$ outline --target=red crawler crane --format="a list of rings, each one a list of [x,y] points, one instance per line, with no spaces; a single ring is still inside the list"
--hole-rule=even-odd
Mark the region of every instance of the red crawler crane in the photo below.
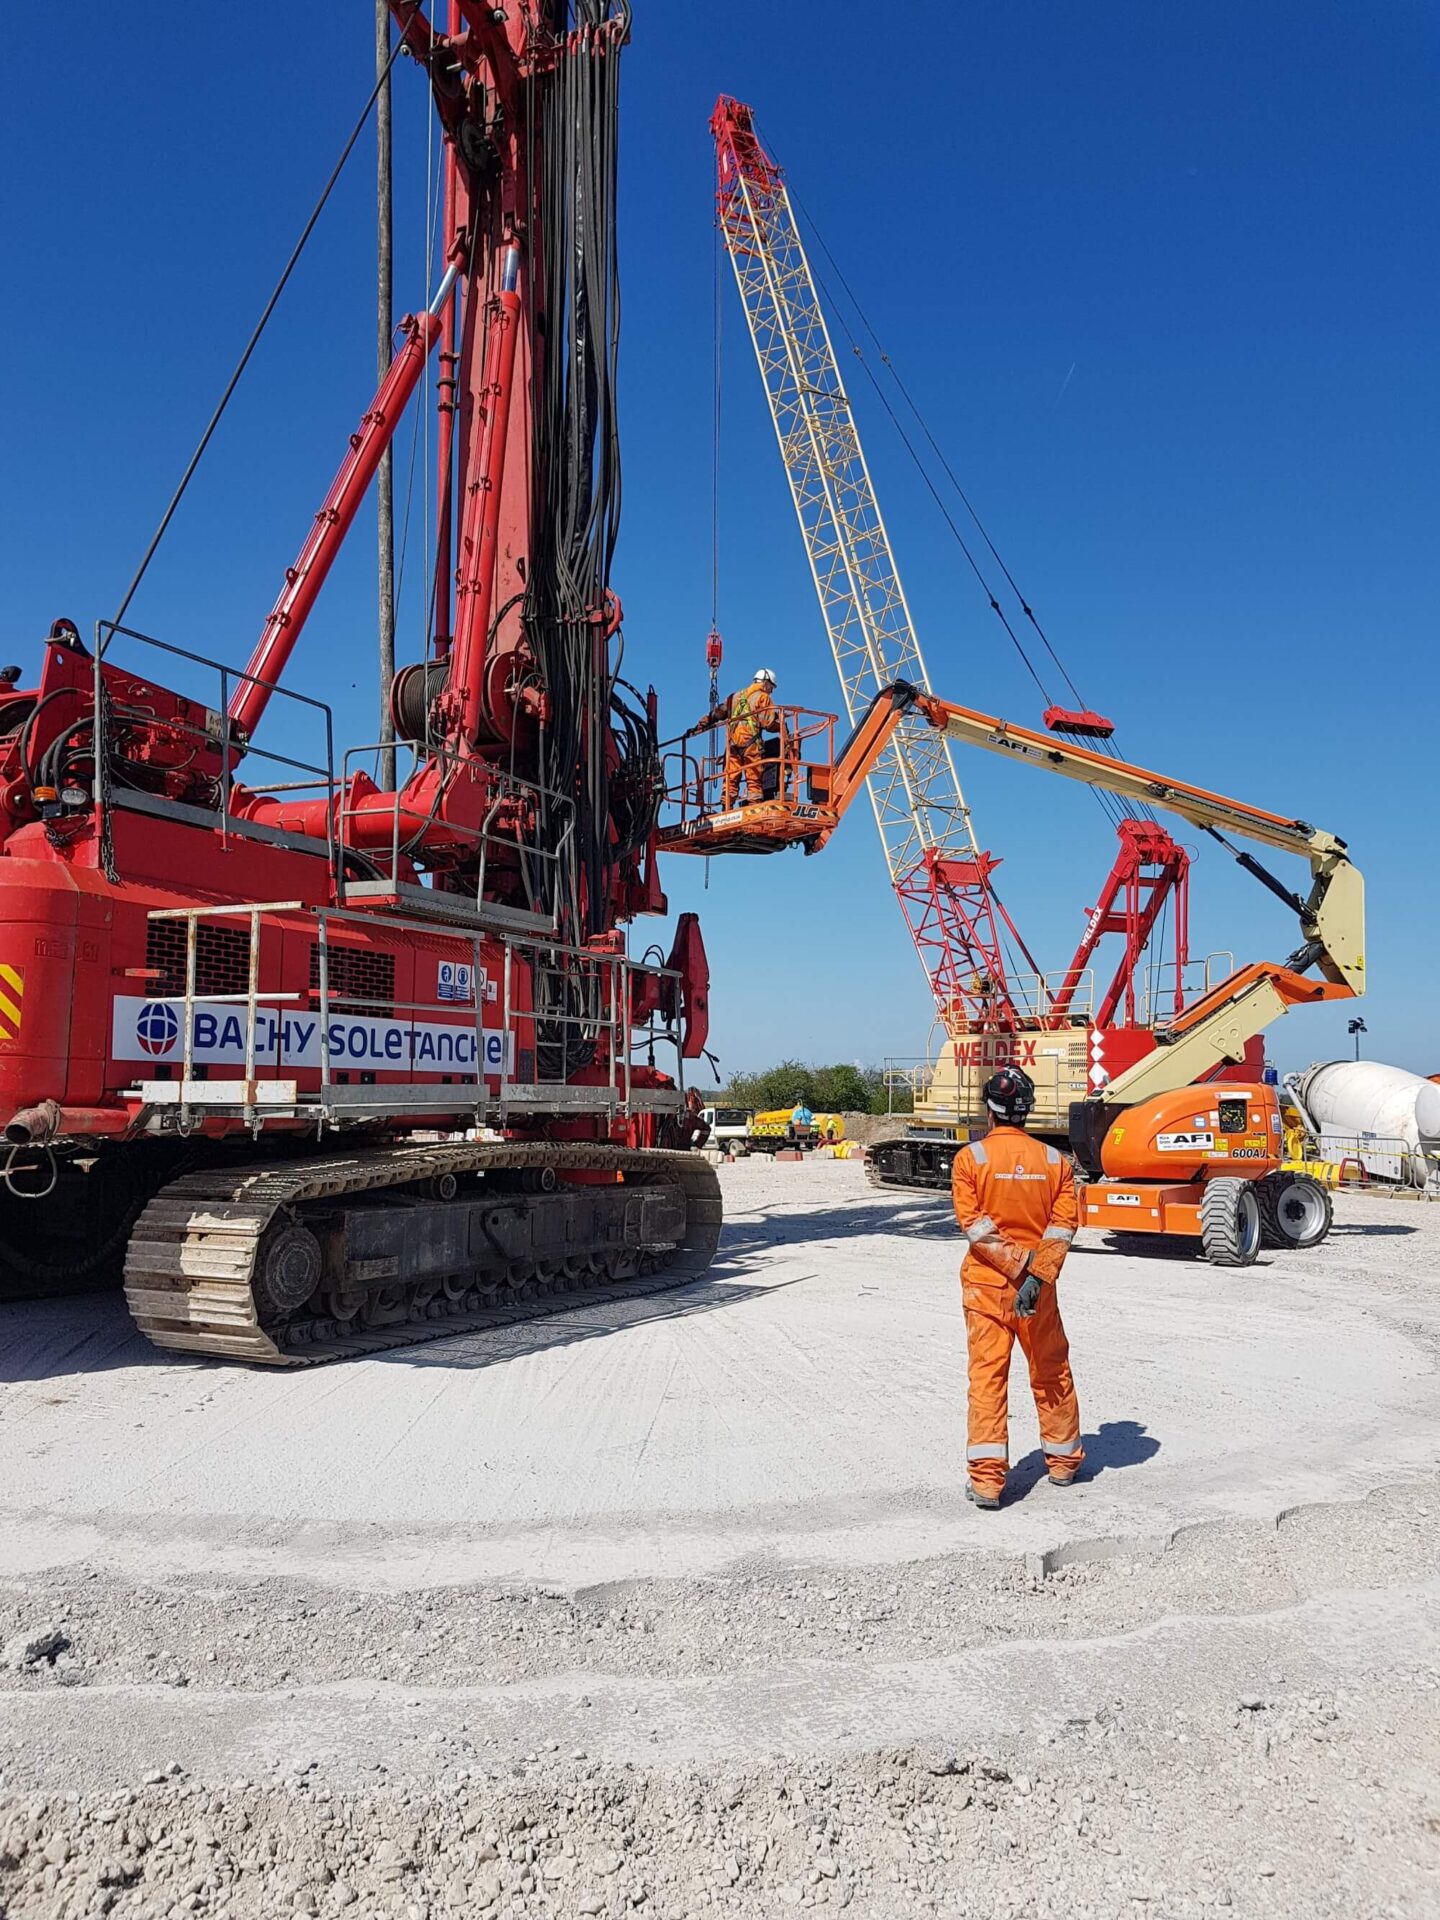
[[[997,856],[980,847],[949,744],[912,719],[894,732],[868,784],[888,870],[948,1041],[936,1063],[930,1124],[949,1133],[982,1118],[978,1090],[995,1066],[1018,1060],[1040,1079],[1038,1122],[1063,1138],[1069,1104],[1153,1049],[1158,1008],[1144,1005],[1140,984],[1165,905],[1175,901],[1165,972],[1173,971],[1175,1013],[1179,1011],[1188,959],[1187,852],[1153,819],[1124,819],[1115,861],[1070,965],[1061,973],[1042,974],[994,889]],[[748,105],[722,95],[710,119],[717,160],[717,223],[732,265],[849,718],[857,730],[870,703],[896,680],[936,693],[922,654],[825,313],[780,166],[764,148]],[[1106,740],[1114,729],[1101,714],[1051,707],[1045,725],[1069,739]],[[1090,978],[1101,941],[1114,934],[1124,941],[1109,987],[1096,999]],[[944,1180],[953,1148],[925,1156],[927,1182]]]
[[[0,1268],[10,1291],[94,1283],[123,1268],[133,1316],[156,1344],[276,1363],[405,1341],[562,1288],[666,1283],[705,1267],[719,1232],[718,1188],[691,1143],[698,1129],[682,1070],[706,1043],[708,975],[695,917],[685,915],[666,966],[628,958],[622,923],[665,908],[655,861],[661,776],[654,697],[630,699],[616,674],[621,609],[609,581],[619,503],[613,360],[617,316],[614,113],[630,8],[621,0],[451,0],[443,31],[416,0],[392,0],[404,52],[428,74],[445,142],[443,279],[425,310],[414,313],[243,672],[106,622],[90,655],[71,624],[57,621],[35,686],[8,685],[0,702],[0,1116],[11,1148],[0,1206]],[[377,789],[351,748],[336,771],[328,710],[285,693],[280,680],[385,449],[437,346],[440,354],[434,627],[428,657],[396,678],[394,720],[412,762],[396,793]],[[277,697],[318,737],[308,757],[265,752],[262,720]],[[183,695],[150,676],[169,671],[203,686]]]

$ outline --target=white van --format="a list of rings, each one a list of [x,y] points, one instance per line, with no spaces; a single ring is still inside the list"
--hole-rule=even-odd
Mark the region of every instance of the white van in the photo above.
[[[753,1117],[752,1111],[738,1108],[709,1106],[702,1109],[702,1118],[711,1129],[706,1143],[740,1155],[748,1154],[750,1148],[750,1130]]]

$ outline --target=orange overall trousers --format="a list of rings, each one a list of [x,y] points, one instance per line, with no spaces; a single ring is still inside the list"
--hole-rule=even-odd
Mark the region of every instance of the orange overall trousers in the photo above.
[[[996,1125],[983,1141],[972,1142],[955,1156],[951,1185],[956,1218],[970,1244],[961,1271],[968,1349],[968,1472],[976,1492],[999,1497],[1008,1469],[1008,1382],[1013,1344],[1017,1336],[1027,1360],[1048,1472],[1056,1478],[1072,1477],[1083,1460],[1078,1405],[1055,1285],[1078,1223],[1078,1208],[1071,1165],[1057,1150],[1031,1138],[1019,1127]],[[1018,1319],[1013,1310],[1015,1293],[1027,1270],[1042,1280],[1038,1306],[1030,1319]]]
[[[762,734],[778,730],[779,718],[766,682],[754,681],[733,696],[729,704],[729,745],[725,774],[726,808],[735,807],[742,780],[747,804],[762,799],[764,755]]]

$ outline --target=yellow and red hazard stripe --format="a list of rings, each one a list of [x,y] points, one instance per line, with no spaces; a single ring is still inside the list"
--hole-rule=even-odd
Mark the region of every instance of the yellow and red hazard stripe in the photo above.
[[[5,963],[0,963],[0,1044],[18,1039],[22,1023],[25,982],[24,969]]]

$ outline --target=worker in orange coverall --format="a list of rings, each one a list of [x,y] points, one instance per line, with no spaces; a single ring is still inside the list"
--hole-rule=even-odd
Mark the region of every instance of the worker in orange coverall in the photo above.
[[[1009,1464],[1007,1415],[1008,1381],[1013,1343],[1017,1336],[1027,1359],[1050,1483],[1061,1488],[1072,1484],[1083,1461],[1078,1405],[1055,1285],[1079,1221],[1072,1167],[1060,1152],[1027,1136],[1023,1125],[1034,1105],[1034,1084],[1021,1068],[1004,1067],[986,1083],[982,1096],[992,1117],[991,1132],[956,1153],[951,1186],[956,1218],[969,1243],[961,1273],[968,1348],[968,1499],[984,1510],[999,1508]]]
[[[725,775],[727,808],[735,807],[742,776],[747,804],[762,800],[763,733],[779,731],[781,720],[773,698],[777,678],[769,668],[760,668],[750,684],[730,697],[726,711],[729,745]]]

